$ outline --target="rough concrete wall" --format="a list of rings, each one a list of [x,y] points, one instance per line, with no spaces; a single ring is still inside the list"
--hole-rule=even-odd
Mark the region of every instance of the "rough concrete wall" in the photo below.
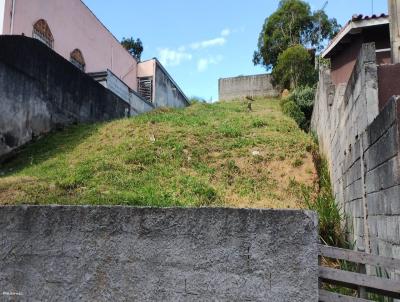
[[[154,100],[153,102],[156,107],[163,107],[180,108],[185,107],[189,105],[188,99],[174,82],[170,76],[163,67],[161,67],[160,63],[156,62],[155,80],[154,87]]]
[[[219,100],[230,100],[244,98],[247,96],[256,97],[256,96],[275,97],[280,95],[279,91],[273,87],[271,79],[271,75],[267,74],[262,75],[244,76],[235,77],[231,78],[219,79]]]
[[[318,300],[317,219],[314,213],[305,211],[210,209],[165,209],[110,207],[22,207],[0,207],[0,289],[5,292],[18,294],[22,296],[2,296],[3,301],[47,301],[248,301],[301,302]]]
[[[333,86],[327,71],[321,72],[320,80],[312,122],[312,127],[318,135],[322,151],[328,156],[331,172],[334,192],[337,200],[346,214],[350,240],[355,241],[357,249],[363,249],[374,254],[400,258],[400,197],[399,116],[400,112],[399,101],[395,98],[391,99],[380,113],[379,110],[377,67],[375,61],[375,52],[373,44],[364,44],[355,68],[347,86]]]
[[[77,122],[92,122],[124,117],[129,113],[130,107],[127,103],[82,72],[59,55],[54,52],[42,43],[34,39],[18,36],[0,36],[0,156],[7,153],[29,141],[34,137],[45,133],[57,127]]]

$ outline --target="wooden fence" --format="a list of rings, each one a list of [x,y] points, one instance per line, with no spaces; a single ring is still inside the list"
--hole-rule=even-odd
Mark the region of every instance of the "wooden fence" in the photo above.
[[[374,276],[366,275],[366,267],[374,267],[379,270],[387,270],[400,273],[400,259],[390,258],[368,254],[363,252],[359,252],[321,245],[319,245],[319,257],[343,260],[358,264],[358,273],[330,268],[319,265],[319,278],[321,286],[324,283],[335,285],[357,290],[359,297],[352,297],[330,292],[320,288],[319,297],[319,301],[324,302],[357,302],[368,301],[368,293],[375,293],[386,297],[400,299],[400,281]]]

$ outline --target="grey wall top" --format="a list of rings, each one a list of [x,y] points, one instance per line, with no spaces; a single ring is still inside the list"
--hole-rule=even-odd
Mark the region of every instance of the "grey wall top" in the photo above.
[[[270,74],[261,74],[263,75],[240,76],[236,77],[219,79],[219,100],[229,100],[245,98],[247,96],[254,97],[258,96],[271,97],[276,97],[280,95],[279,90],[275,88],[272,84],[272,79]]]
[[[246,301],[301,302],[318,300],[317,237],[317,219],[315,214],[307,211],[210,209],[166,209],[111,207],[0,207],[0,296],[2,301],[99,301]]]

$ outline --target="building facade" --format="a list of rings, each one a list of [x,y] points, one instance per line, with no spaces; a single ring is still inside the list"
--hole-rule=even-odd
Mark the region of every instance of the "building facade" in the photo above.
[[[147,81],[143,78],[154,78],[156,69],[148,68],[149,62],[139,63],[125,50],[117,39],[81,0],[0,0],[0,33],[4,35],[22,35],[38,39],[84,72],[91,74],[109,71],[132,90],[139,93],[143,91],[143,97],[157,107],[157,91],[153,85],[157,80]],[[188,105],[188,99],[175,83],[180,99],[171,99],[168,103],[175,104],[179,107]],[[148,92],[142,89],[146,84],[152,95],[148,98]],[[160,91],[159,95],[164,95],[166,91]],[[141,90],[138,89],[138,83],[142,86]],[[175,81],[168,75],[171,81]],[[166,103],[161,100],[160,103]]]

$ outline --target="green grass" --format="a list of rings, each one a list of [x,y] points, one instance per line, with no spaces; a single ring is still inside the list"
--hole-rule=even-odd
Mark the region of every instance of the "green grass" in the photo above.
[[[89,125],[77,125],[51,134],[22,148],[13,159],[3,164],[0,169],[0,204],[111,204],[145,206],[214,206],[296,208],[305,206],[302,200],[287,190],[292,177],[301,184],[310,185],[315,181],[315,171],[309,150],[313,142],[309,135],[300,130],[292,119],[282,114],[277,100],[260,100],[253,103],[253,112],[248,112],[246,103],[238,101],[213,104],[198,103],[188,108],[178,110],[162,109],[133,118]]]

